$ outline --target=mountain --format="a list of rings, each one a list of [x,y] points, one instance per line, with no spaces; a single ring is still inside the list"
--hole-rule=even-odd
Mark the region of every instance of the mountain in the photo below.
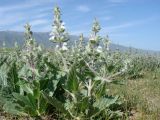
[[[13,47],[16,41],[18,44],[19,45],[21,45],[19,46],[23,45],[24,41],[25,41],[24,37],[24,33],[23,32],[9,31],[0,31],[0,47],[2,47],[4,41],[7,48],[8,47]],[[49,32],[35,32],[34,31],[33,36],[38,43],[45,46],[45,47],[49,47],[53,45],[52,44],[49,40]],[[72,36],[71,34],[70,38],[73,43],[74,38],[75,40],[79,37],[75,36]]]
[[[0,31],[0,47],[2,47],[4,41],[5,41],[6,47],[13,47],[15,42],[17,42],[19,46],[20,45],[23,45],[24,41],[24,34],[23,32],[9,31]],[[51,47],[53,45],[49,40],[49,33],[47,32],[37,32],[33,33],[33,35],[34,37],[38,43],[45,46],[46,47]],[[121,51],[127,51],[131,49],[134,52],[146,53],[157,54],[157,53],[159,54],[160,52],[159,52],[148,50],[137,49],[133,48],[120,45],[114,44],[113,43],[110,45],[110,49],[113,50],[119,49]],[[74,35],[70,35],[70,44],[74,44],[79,38],[79,37]],[[85,38],[85,41],[87,41],[87,38]]]

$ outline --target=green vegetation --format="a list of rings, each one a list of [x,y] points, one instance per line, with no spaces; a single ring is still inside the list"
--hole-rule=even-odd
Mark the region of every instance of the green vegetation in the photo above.
[[[160,80],[160,63],[159,56],[143,55],[129,53],[122,53],[118,51],[113,52],[109,50],[109,45],[110,41],[108,37],[104,38],[99,35],[100,25],[96,19],[94,20],[91,35],[89,38],[88,45],[84,44],[84,40],[83,33],[80,37],[78,42],[73,46],[68,46],[67,43],[69,40],[68,33],[67,33],[63,22],[61,19],[61,15],[60,8],[56,7],[54,10],[54,20],[51,34],[50,41],[57,45],[54,48],[49,50],[39,45],[34,38],[29,24],[25,24],[25,42],[22,48],[17,45],[12,49],[8,49],[4,46],[1,50],[0,55],[0,115],[1,113],[0,119],[37,119],[48,120],[52,119],[71,120],[133,120],[158,120],[160,116],[159,115],[160,106],[158,102],[160,94],[159,90]],[[104,46],[99,46],[101,42]]]

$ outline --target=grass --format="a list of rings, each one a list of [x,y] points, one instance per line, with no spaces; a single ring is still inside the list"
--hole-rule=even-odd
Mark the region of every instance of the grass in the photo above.
[[[160,118],[160,79],[160,73],[158,74],[156,79],[154,79],[154,73],[152,72],[148,72],[143,76],[145,77],[137,79],[131,80],[124,80],[124,85],[112,85],[110,86],[111,94],[119,94],[120,96],[124,96],[121,98],[126,100],[123,106],[125,111],[130,111],[131,113],[128,119],[135,120],[159,120]]]

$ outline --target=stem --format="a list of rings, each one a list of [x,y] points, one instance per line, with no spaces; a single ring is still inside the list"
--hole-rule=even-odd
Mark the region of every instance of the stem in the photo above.
[[[91,96],[92,84],[91,79],[89,79],[88,86],[87,85],[88,91],[88,96]]]

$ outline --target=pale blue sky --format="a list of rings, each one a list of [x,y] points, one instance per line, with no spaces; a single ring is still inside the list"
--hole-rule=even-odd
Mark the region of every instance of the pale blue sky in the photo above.
[[[154,50],[160,50],[160,0],[0,0],[0,30],[7,30],[24,31],[23,27],[25,23],[29,22],[32,26],[32,31],[51,31],[51,26],[53,19],[53,8],[56,4],[60,6],[62,11],[62,18],[66,25],[66,27],[70,34],[78,35],[83,32],[85,36],[89,36],[93,20],[96,17],[99,21],[101,25],[102,29],[100,33],[102,36],[108,35],[113,43],[116,43],[121,45],[130,46],[138,48]]]

